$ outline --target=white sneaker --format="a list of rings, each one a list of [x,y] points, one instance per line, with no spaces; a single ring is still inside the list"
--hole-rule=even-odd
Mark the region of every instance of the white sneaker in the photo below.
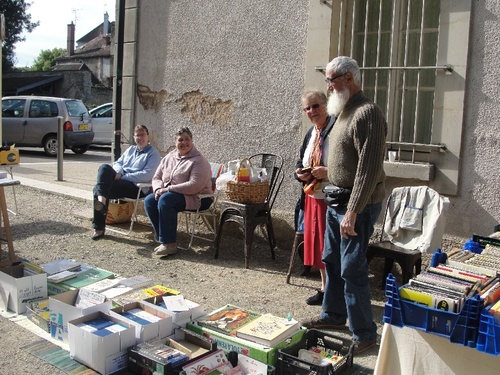
[[[160,257],[176,254],[178,251],[177,245],[173,244],[168,245],[166,244],[162,244],[160,245],[154,249],[153,256]]]

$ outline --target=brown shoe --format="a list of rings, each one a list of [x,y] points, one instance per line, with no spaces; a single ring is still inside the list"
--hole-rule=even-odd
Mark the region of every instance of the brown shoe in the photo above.
[[[357,355],[377,345],[377,341],[376,340],[370,341],[362,341],[354,340],[354,349],[353,354],[356,355]]]
[[[301,324],[304,327],[310,329],[310,328],[323,329],[342,330],[346,330],[349,328],[344,324],[334,324],[322,319],[318,317],[319,318],[313,318],[302,321]]]

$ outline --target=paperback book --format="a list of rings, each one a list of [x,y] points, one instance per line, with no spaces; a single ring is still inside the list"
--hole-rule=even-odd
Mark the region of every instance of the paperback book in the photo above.
[[[127,327],[121,324],[117,323],[113,323],[113,324],[107,327],[94,331],[93,334],[103,337],[106,336],[111,335],[111,334],[127,330]]]
[[[86,286],[82,288],[88,290],[99,293],[103,292],[116,286],[123,280],[126,278],[122,277],[116,277],[114,278],[104,279]]]
[[[113,277],[115,273],[96,267],[79,273],[73,278],[58,284],[61,284],[67,286],[71,289],[81,288],[85,286],[89,285],[101,280]]]
[[[179,350],[168,345],[160,339],[140,343],[131,348],[130,351],[139,355],[137,357],[141,358],[140,362],[142,362],[149,368],[156,368],[158,363],[164,365],[168,364],[170,368],[186,363],[189,359],[187,355]]]
[[[42,264],[41,263],[41,267],[48,276],[56,274],[63,271],[77,271],[81,268],[81,263],[66,259],[58,259]]]
[[[221,348],[215,351],[203,356],[199,359],[190,362],[182,367],[187,375],[201,375],[209,373],[212,369],[219,368],[219,373],[224,373],[224,370],[220,371],[221,369],[219,366],[223,365],[224,367],[231,366],[225,354]]]
[[[236,330],[261,316],[259,313],[229,304],[217,309],[197,320],[197,324],[199,325],[224,334],[235,336],[236,334]]]
[[[115,297],[107,297],[112,298],[115,303],[123,306],[129,303],[142,301],[147,298],[160,296],[168,294],[179,294],[179,291],[160,285],[156,285],[149,288],[142,289],[138,290],[131,287],[123,287],[132,289],[128,293],[121,294]],[[110,290],[104,292],[106,295]]]
[[[67,271],[62,271],[47,277],[47,280],[51,282],[58,283],[68,280],[77,276],[77,272]]]
[[[411,285],[404,286],[400,288],[400,296],[402,299],[409,300],[416,303],[421,304],[434,309],[457,313],[460,311],[464,298],[463,296],[461,298],[446,294],[429,288],[419,287],[409,284]]]
[[[158,322],[161,318],[144,310],[137,308],[135,308],[130,310],[126,311],[121,314],[122,315],[128,319],[132,320],[141,325],[148,325],[152,323]]]
[[[131,277],[122,279],[120,282],[122,285],[136,289],[150,286],[153,281],[152,279],[146,276],[142,275],[138,275]]]
[[[236,331],[236,336],[240,338],[254,342],[269,347],[273,347],[280,343],[300,330],[300,325],[296,320],[279,317],[269,314],[264,314],[238,329]]]
[[[415,276],[416,280],[419,280],[433,284],[442,286],[446,288],[455,290],[460,292],[467,293],[470,291],[474,284],[473,282],[456,279],[447,275],[442,275],[434,273],[427,271],[425,271]]]

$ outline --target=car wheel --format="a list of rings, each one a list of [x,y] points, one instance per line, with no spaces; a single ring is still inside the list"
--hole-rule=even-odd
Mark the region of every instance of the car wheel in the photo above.
[[[43,147],[45,152],[48,156],[57,156],[57,150],[58,146],[57,137],[55,136],[49,136],[44,139],[43,143]]]
[[[76,154],[84,154],[89,149],[89,145],[86,145],[82,146],[75,146],[70,149]]]

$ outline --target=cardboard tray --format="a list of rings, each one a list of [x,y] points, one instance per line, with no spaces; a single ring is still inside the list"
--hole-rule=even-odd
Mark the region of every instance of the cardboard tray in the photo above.
[[[217,350],[217,345],[215,341],[182,328],[177,328],[174,333],[174,337],[154,340],[138,344],[128,349],[128,367],[131,372],[135,374],[148,375],[156,374],[169,375],[175,375],[182,371],[182,367],[190,362],[198,359],[204,355]],[[154,357],[154,348],[160,344],[166,344],[181,351],[189,357],[188,361],[174,367],[169,361],[161,361]],[[153,348],[152,353],[148,355],[148,348]]]

